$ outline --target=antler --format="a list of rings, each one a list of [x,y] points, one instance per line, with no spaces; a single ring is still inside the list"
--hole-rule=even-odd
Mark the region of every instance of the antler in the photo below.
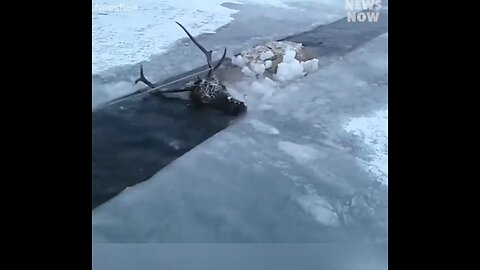
[[[140,68],[140,79],[139,77],[136,81],[135,79],[135,84],[136,84],[140,81],[144,83],[150,87],[153,88],[155,88],[155,86],[149,81],[144,77],[143,69],[143,65],[141,65]]]
[[[213,73],[222,63],[226,55],[226,47],[225,49],[222,57],[215,67],[212,69],[211,61],[212,57],[212,50],[208,51],[201,45],[198,42],[188,31],[185,27],[178,22],[176,22],[186,33],[188,36],[192,41],[205,55],[207,59],[207,63],[210,69],[210,70],[207,76],[210,77]]]
[[[208,51],[196,41],[196,40],[188,31],[185,27],[178,22],[176,22],[186,33],[192,41],[205,55],[207,59],[207,63],[209,67],[209,71],[207,77],[208,78],[210,78],[218,67],[222,64],[226,56],[226,46],[225,48],[222,56],[218,63],[212,68],[211,62],[212,54],[212,50]],[[139,82],[143,82],[144,83],[148,86],[153,89],[155,88],[155,85],[145,78],[143,71],[143,65],[141,65],[140,68],[140,76],[136,81],[135,79],[135,84]],[[190,91],[192,90],[188,88],[186,89],[177,89],[160,91],[163,93],[168,93],[185,92]],[[200,82],[201,80],[199,77],[196,83]]]
[[[222,57],[217,64],[213,69],[209,70],[207,77],[210,77],[217,68],[221,65],[225,58],[226,54],[226,47],[222,56]]]
[[[212,50],[208,51],[196,41],[196,39],[187,31],[185,27],[178,22],[176,20],[176,22],[186,33],[192,41],[205,55],[207,59],[207,62],[210,69],[211,67]]]

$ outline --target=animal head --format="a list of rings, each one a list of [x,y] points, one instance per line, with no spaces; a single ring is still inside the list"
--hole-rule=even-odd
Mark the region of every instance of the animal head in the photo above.
[[[197,81],[192,84],[192,90],[190,96],[192,100],[199,104],[207,104],[211,107],[224,112],[231,115],[237,115],[246,111],[247,109],[246,105],[243,102],[236,99],[231,96],[224,85],[220,83],[216,77],[214,76],[204,79],[197,78]]]
[[[212,50],[208,51],[201,45],[197,41],[180,23],[176,22],[185,32],[193,43],[205,54],[209,70],[207,76],[204,78],[197,77],[197,81],[187,84],[183,89],[165,90],[159,92],[164,93],[190,92],[190,97],[196,101],[232,115],[237,115],[246,111],[247,107],[244,103],[230,96],[225,86],[219,82],[214,73],[224,61],[226,54],[226,48],[225,48],[222,56],[216,65],[212,67]],[[146,79],[143,74],[143,68],[141,65],[140,78],[135,81],[135,83],[141,81],[153,89],[155,89],[155,85]]]

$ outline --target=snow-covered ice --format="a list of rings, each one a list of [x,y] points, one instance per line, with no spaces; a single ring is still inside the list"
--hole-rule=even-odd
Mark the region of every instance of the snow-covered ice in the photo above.
[[[160,1],[154,0],[100,0],[92,1],[92,73],[96,74],[113,67],[128,64],[134,64],[149,59],[151,55],[164,52],[177,40],[185,37],[183,32],[174,22],[178,21],[189,28],[190,33],[195,36],[205,33],[212,33],[220,27],[232,21],[231,15],[238,11],[221,6],[224,0],[190,0],[186,1],[164,0]],[[125,4],[123,9],[114,9],[121,4]]]
[[[378,180],[388,185],[388,109],[384,109],[376,112],[370,116],[365,116],[356,118],[352,118],[349,122],[345,124],[345,130],[353,134],[368,148],[369,156],[369,160],[365,161],[367,170],[368,170],[375,174],[378,178]]]
[[[184,38],[182,31],[175,25],[174,21],[179,21],[188,26],[189,31],[195,36],[206,33],[212,33],[233,20],[232,15],[238,11],[223,6],[224,3],[230,3],[251,4],[281,8],[297,8],[298,2],[293,0],[203,0],[122,0],[92,0],[92,74],[97,74],[113,67],[128,64],[134,64],[149,59],[152,55],[164,52],[179,39]],[[340,12],[343,5],[342,1],[330,0],[316,1],[315,0],[303,1],[303,5],[310,3],[321,4],[325,14],[336,15],[328,19],[331,20],[345,15]]]

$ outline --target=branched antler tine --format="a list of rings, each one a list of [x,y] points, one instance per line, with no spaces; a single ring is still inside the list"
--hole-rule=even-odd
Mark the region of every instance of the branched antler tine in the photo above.
[[[207,63],[210,69],[212,67],[211,65],[212,51],[208,51],[196,41],[196,39],[187,31],[185,27],[178,22],[176,22],[186,33],[192,41],[205,55],[207,59]]]
[[[153,88],[155,88],[155,86],[149,81],[144,77],[143,69],[143,65],[141,65],[140,68],[140,79],[139,77],[136,81],[135,79],[135,84],[136,84],[140,81],[144,83],[150,87]]]
[[[227,49],[225,46],[224,52],[221,59],[219,61],[215,66],[213,69],[209,70],[207,77],[210,77],[217,68],[221,65],[225,58]]]

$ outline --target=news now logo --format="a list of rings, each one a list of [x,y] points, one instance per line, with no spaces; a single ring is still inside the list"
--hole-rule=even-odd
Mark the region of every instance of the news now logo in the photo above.
[[[376,22],[378,21],[381,5],[381,0],[345,0],[345,8],[347,11],[347,22]]]

